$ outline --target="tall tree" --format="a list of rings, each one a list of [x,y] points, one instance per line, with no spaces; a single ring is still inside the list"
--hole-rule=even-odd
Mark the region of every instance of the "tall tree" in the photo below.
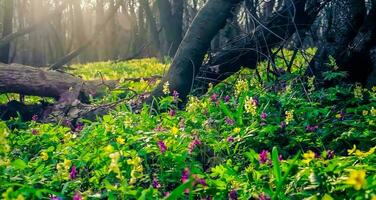
[[[13,20],[14,4],[13,0],[4,0],[3,5],[4,3],[3,10],[3,21],[2,26],[3,24],[2,31],[2,35],[3,37],[7,36],[13,32]],[[5,46],[0,47],[0,62],[7,63],[8,63],[10,54],[10,49],[11,45],[10,42],[9,42],[4,45]]]

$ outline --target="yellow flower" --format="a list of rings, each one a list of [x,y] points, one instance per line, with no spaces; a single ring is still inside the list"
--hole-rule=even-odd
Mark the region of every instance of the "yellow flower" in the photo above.
[[[71,160],[66,160],[65,158],[64,163],[64,167],[67,169],[69,169],[71,165]]]
[[[357,146],[356,148],[356,145],[353,145],[353,148],[348,150],[347,149],[348,155],[352,155],[356,150]]]
[[[338,119],[341,119],[342,117],[342,115],[341,114],[337,114],[334,116]]]
[[[238,80],[235,86],[235,95],[238,96],[243,92],[247,91],[249,90],[248,83],[244,80]]]
[[[233,132],[237,134],[238,133],[242,130],[238,127],[237,127],[235,128],[234,128]]]
[[[303,158],[304,158],[303,162],[307,164],[311,162],[315,157],[315,153],[313,151],[309,150],[309,151],[303,154]]]
[[[171,132],[174,136],[175,135],[179,132],[179,129],[178,128],[174,126],[173,128],[172,126]]]
[[[376,148],[376,147],[371,148],[368,152],[364,152],[359,150],[356,150],[354,154],[359,157],[367,157],[371,155],[375,152]]]
[[[115,150],[114,149],[112,145],[107,145],[104,149],[105,152],[107,153],[111,153]]]
[[[363,116],[367,116],[369,112],[367,110],[363,110],[362,113]]]
[[[376,200],[376,195],[372,195],[372,196],[371,200]]]
[[[255,100],[251,97],[246,97],[245,101],[244,106],[246,113],[250,113],[253,117],[254,116],[258,113],[256,111],[257,109],[257,104]]]
[[[376,86],[373,86],[372,89],[373,92],[376,92]]]
[[[125,139],[121,138],[123,137],[118,137],[117,139],[116,137],[116,142],[122,145],[125,144]]]
[[[18,195],[16,200],[24,200],[26,199],[22,196],[24,195],[19,194],[21,195]]]
[[[354,89],[354,97],[361,100],[363,99],[363,89],[360,84],[357,84]]]
[[[41,158],[46,161],[46,159],[47,161],[49,157],[47,152],[43,151],[42,153],[41,151]]]
[[[200,102],[198,98],[196,97],[191,96],[190,98],[189,96],[189,100],[188,103],[186,107],[186,111],[192,113],[197,112],[195,111],[199,109]]]
[[[163,92],[166,96],[167,95],[170,93],[169,85],[170,86],[169,82],[167,80],[163,85]]]
[[[286,111],[285,113],[286,117],[285,121],[287,125],[288,124],[294,120],[294,110],[290,110],[292,111]]]
[[[372,117],[373,116],[376,116],[376,109],[373,107],[372,106],[370,113],[371,112]]]
[[[347,178],[346,183],[347,184],[353,186],[355,190],[360,190],[362,188],[366,185],[366,181],[365,179],[366,175],[366,171],[362,170],[354,170],[350,172],[350,176]]]

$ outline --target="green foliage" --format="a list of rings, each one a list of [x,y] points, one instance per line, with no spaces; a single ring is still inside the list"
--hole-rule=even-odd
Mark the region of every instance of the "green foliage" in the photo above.
[[[5,199],[31,199],[48,198],[53,196],[70,198],[76,195],[91,199],[209,199],[228,199],[236,196],[240,199],[260,199],[269,197],[275,199],[374,199],[376,194],[376,156],[374,152],[376,144],[376,89],[368,90],[358,85],[339,84],[328,88],[320,88],[312,77],[310,83],[306,83],[296,67],[294,73],[284,75],[272,84],[265,78],[260,82],[252,71],[244,70],[210,90],[207,95],[200,98],[191,97],[185,110],[176,111],[177,103],[171,94],[161,100],[155,115],[150,115],[150,108],[146,105],[139,114],[132,113],[125,104],[95,122],[85,121],[84,128],[32,122],[25,123],[14,120],[0,123],[0,191]],[[85,79],[97,78],[94,71],[100,69],[108,79],[121,78],[125,72],[110,63],[97,64],[76,67]],[[142,70],[144,66],[154,66],[154,60],[137,60],[132,62],[145,64],[135,64],[133,77],[151,76],[154,71]],[[111,93],[101,101],[113,101],[119,98],[119,93]],[[20,128],[11,130],[5,125],[17,123]],[[303,63],[303,58],[298,56],[298,62]],[[131,86],[124,82],[124,87]],[[159,67],[156,72],[161,74]]]

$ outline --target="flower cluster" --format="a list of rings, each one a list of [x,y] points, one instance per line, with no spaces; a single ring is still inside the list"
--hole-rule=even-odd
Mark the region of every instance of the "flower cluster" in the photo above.
[[[113,152],[115,153],[111,153],[109,156],[111,160],[111,162],[109,168],[109,173],[112,172],[116,173],[117,175],[116,177],[119,179],[123,179],[123,177],[120,170],[119,162],[121,154],[118,152]]]
[[[251,114],[252,116],[256,116],[257,112],[257,105],[258,101],[251,97],[246,97],[244,107],[246,112]]]
[[[140,157],[136,156],[136,157],[127,160],[127,164],[132,166],[131,173],[131,178],[129,184],[134,184],[138,181],[136,180],[142,176],[143,168],[142,164],[142,159]]]
[[[170,94],[170,87],[169,89],[170,85],[168,81],[166,81],[163,85],[163,93],[166,95]]]
[[[202,145],[202,142],[197,138],[196,138],[192,141],[191,142],[188,147],[188,151],[190,155],[191,154],[197,145],[198,146]]]
[[[314,91],[315,89],[315,83],[314,85],[315,80],[315,76],[311,76],[313,77],[308,77],[307,83],[308,85],[308,90],[310,93]]]
[[[363,89],[361,85],[359,84],[357,84],[354,89],[354,96],[356,99],[363,100]]]
[[[285,114],[286,115],[285,122],[287,124],[291,123],[294,119],[294,110],[290,110],[292,111],[286,111]]]
[[[245,92],[249,90],[248,84],[247,81],[243,80],[238,80],[235,86],[235,94],[237,97],[243,92]]]

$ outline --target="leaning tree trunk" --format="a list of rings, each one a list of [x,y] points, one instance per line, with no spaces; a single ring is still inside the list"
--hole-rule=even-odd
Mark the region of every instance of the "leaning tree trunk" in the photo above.
[[[163,85],[168,81],[170,85],[170,91],[178,91],[182,99],[183,99],[190,93],[193,81],[193,80],[202,64],[204,56],[208,49],[212,40],[219,30],[225,26],[227,20],[232,14],[233,9],[241,0],[209,0],[199,12],[191,25],[178,49],[167,75],[163,79],[160,85],[153,91],[151,96],[148,100],[153,100],[150,98],[163,96]]]

